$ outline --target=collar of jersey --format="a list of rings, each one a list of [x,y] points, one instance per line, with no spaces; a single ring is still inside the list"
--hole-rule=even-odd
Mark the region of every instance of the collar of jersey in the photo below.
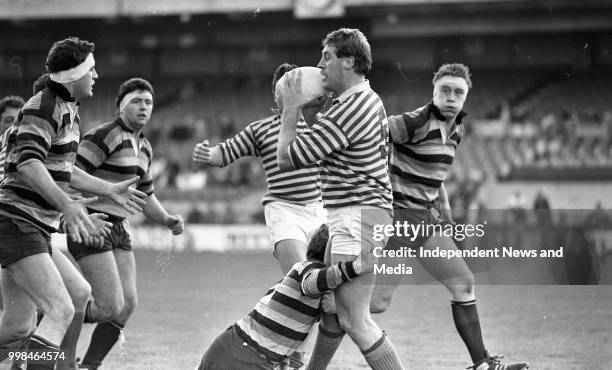
[[[352,86],[346,90],[339,96],[335,99],[333,100],[333,104],[340,103],[344,103],[348,98],[356,93],[368,90],[370,87],[369,80],[364,80],[364,81]]]
[[[54,93],[64,100],[68,102],[75,102],[75,100],[71,95],[69,91],[62,84],[52,81],[53,80],[48,80],[46,84],[48,88],[52,90]]]
[[[131,132],[129,133],[134,133],[136,132],[119,117],[117,117],[115,121],[116,123],[126,131]],[[144,133],[141,131],[139,136],[144,136]]]
[[[434,115],[437,120],[443,121],[446,119],[442,114],[437,106],[434,105],[433,101],[432,101],[428,104],[428,108],[430,112]],[[463,118],[468,115],[467,114],[464,110],[460,111],[455,120],[456,125],[461,125]]]

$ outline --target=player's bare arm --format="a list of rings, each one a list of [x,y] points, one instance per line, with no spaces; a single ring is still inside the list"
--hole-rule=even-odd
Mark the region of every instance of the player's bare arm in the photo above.
[[[155,222],[166,227],[171,230],[174,235],[178,235],[182,233],[184,229],[184,221],[180,215],[172,215],[167,212],[161,203],[156,197],[155,194],[151,194],[148,198],[145,206],[143,210],[144,215]]]
[[[277,151],[279,168],[282,170],[289,170],[293,169],[288,153],[288,145],[296,138],[297,124],[301,115],[301,108],[309,101],[305,101],[301,90],[302,76],[301,71],[295,70],[288,72],[278,83],[277,88],[283,90],[282,98],[283,108],[281,116],[281,126],[279,134],[278,149]]]
[[[439,190],[439,196],[441,207],[442,215],[442,219],[449,222],[453,223],[452,212],[451,210],[449,198],[444,183],[442,183]]]
[[[76,200],[72,200],[56,183],[42,163],[36,160],[32,160],[23,164],[18,167],[18,171],[33,189],[47,201],[63,213],[67,231],[75,242],[80,242],[84,238],[97,235],[96,227],[89,218],[85,209],[86,204],[90,203],[97,198]]]
[[[296,107],[285,107],[281,116],[281,126],[279,134],[278,147],[277,152],[279,169],[284,170],[290,170],[294,168],[289,158],[288,149],[289,144],[296,138],[297,123],[300,115],[300,110]]]

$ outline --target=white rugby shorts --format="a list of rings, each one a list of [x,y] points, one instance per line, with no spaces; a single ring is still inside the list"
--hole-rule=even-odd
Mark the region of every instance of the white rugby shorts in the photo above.
[[[265,205],[265,219],[274,245],[283,240],[292,239],[298,240],[307,244],[310,234],[322,224],[327,222],[325,209],[323,207],[321,202],[316,202],[303,205],[277,201],[273,201]]]
[[[388,237],[384,237],[377,241],[373,238],[375,225],[385,225],[392,224],[392,217],[388,211],[379,207],[367,206],[348,206],[346,207],[332,208],[328,209],[328,217],[329,235],[331,242],[331,254],[338,254],[356,256],[363,252],[368,255],[372,253],[375,247],[385,247]]]

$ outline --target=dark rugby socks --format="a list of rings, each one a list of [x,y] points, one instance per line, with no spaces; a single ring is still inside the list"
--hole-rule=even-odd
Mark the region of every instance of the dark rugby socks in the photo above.
[[[123,326],[114,321],[108,321],[110,322],[99,323],[94,330],[88,350],[82,362],[83,365],[100,366],[103,360],[110,351],[119,338],[120,337]]]
[[[84,315],[83,311],[78,313],[75,313],[74,318],[67,331],[60,346],[60,347],[64,352],[64,359],[58,360],[57,370],[73,370],[76,362],[76,349],[83,322]]]
[[[335,353],[341,343],[345,333],[343,332],[336,333],[328,331],[319,324],[319,330],[311,357],[306,370],[311,370],[326,369]]]
[[[486,350],[483,341],[475,299],[470,301],[464,302],[451,301],[452,312],[455,325],[458,332],[467,347],[473,363],[475,363],[487,356]]]
[[[385,332],[383,332],[381,338],[368,349],[362,352],[369,366],[374,370],[402,370],[403,367],[396,351],[390,339],[387,337]]]
[[[28,351],[31,352],[35,351],[40,353],[45,352],[49,352],[56,353],[60,351],[60,347],[36,335],[32,335],[29,342],[28,347]],[[40,360],[36,361],[29,360],[27,366],[27,370],[53,370],[55,367],[56,359],[48,361],[44,361]]]

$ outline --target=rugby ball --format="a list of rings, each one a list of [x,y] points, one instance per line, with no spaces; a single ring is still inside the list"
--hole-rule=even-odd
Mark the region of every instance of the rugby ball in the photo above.
[[[315,67],[298,67],[284,74],[279,80],[276,85],[276,95],[284,98],[285,94],[291,89],[291,92],[297,93],[299,102],[301,104],[305,104],[327,93],[323,86],[323,79],[319,68]],[[301,82],[298,86],[292,85],[292,82],[296,81],[297,73],[301,73]]]

